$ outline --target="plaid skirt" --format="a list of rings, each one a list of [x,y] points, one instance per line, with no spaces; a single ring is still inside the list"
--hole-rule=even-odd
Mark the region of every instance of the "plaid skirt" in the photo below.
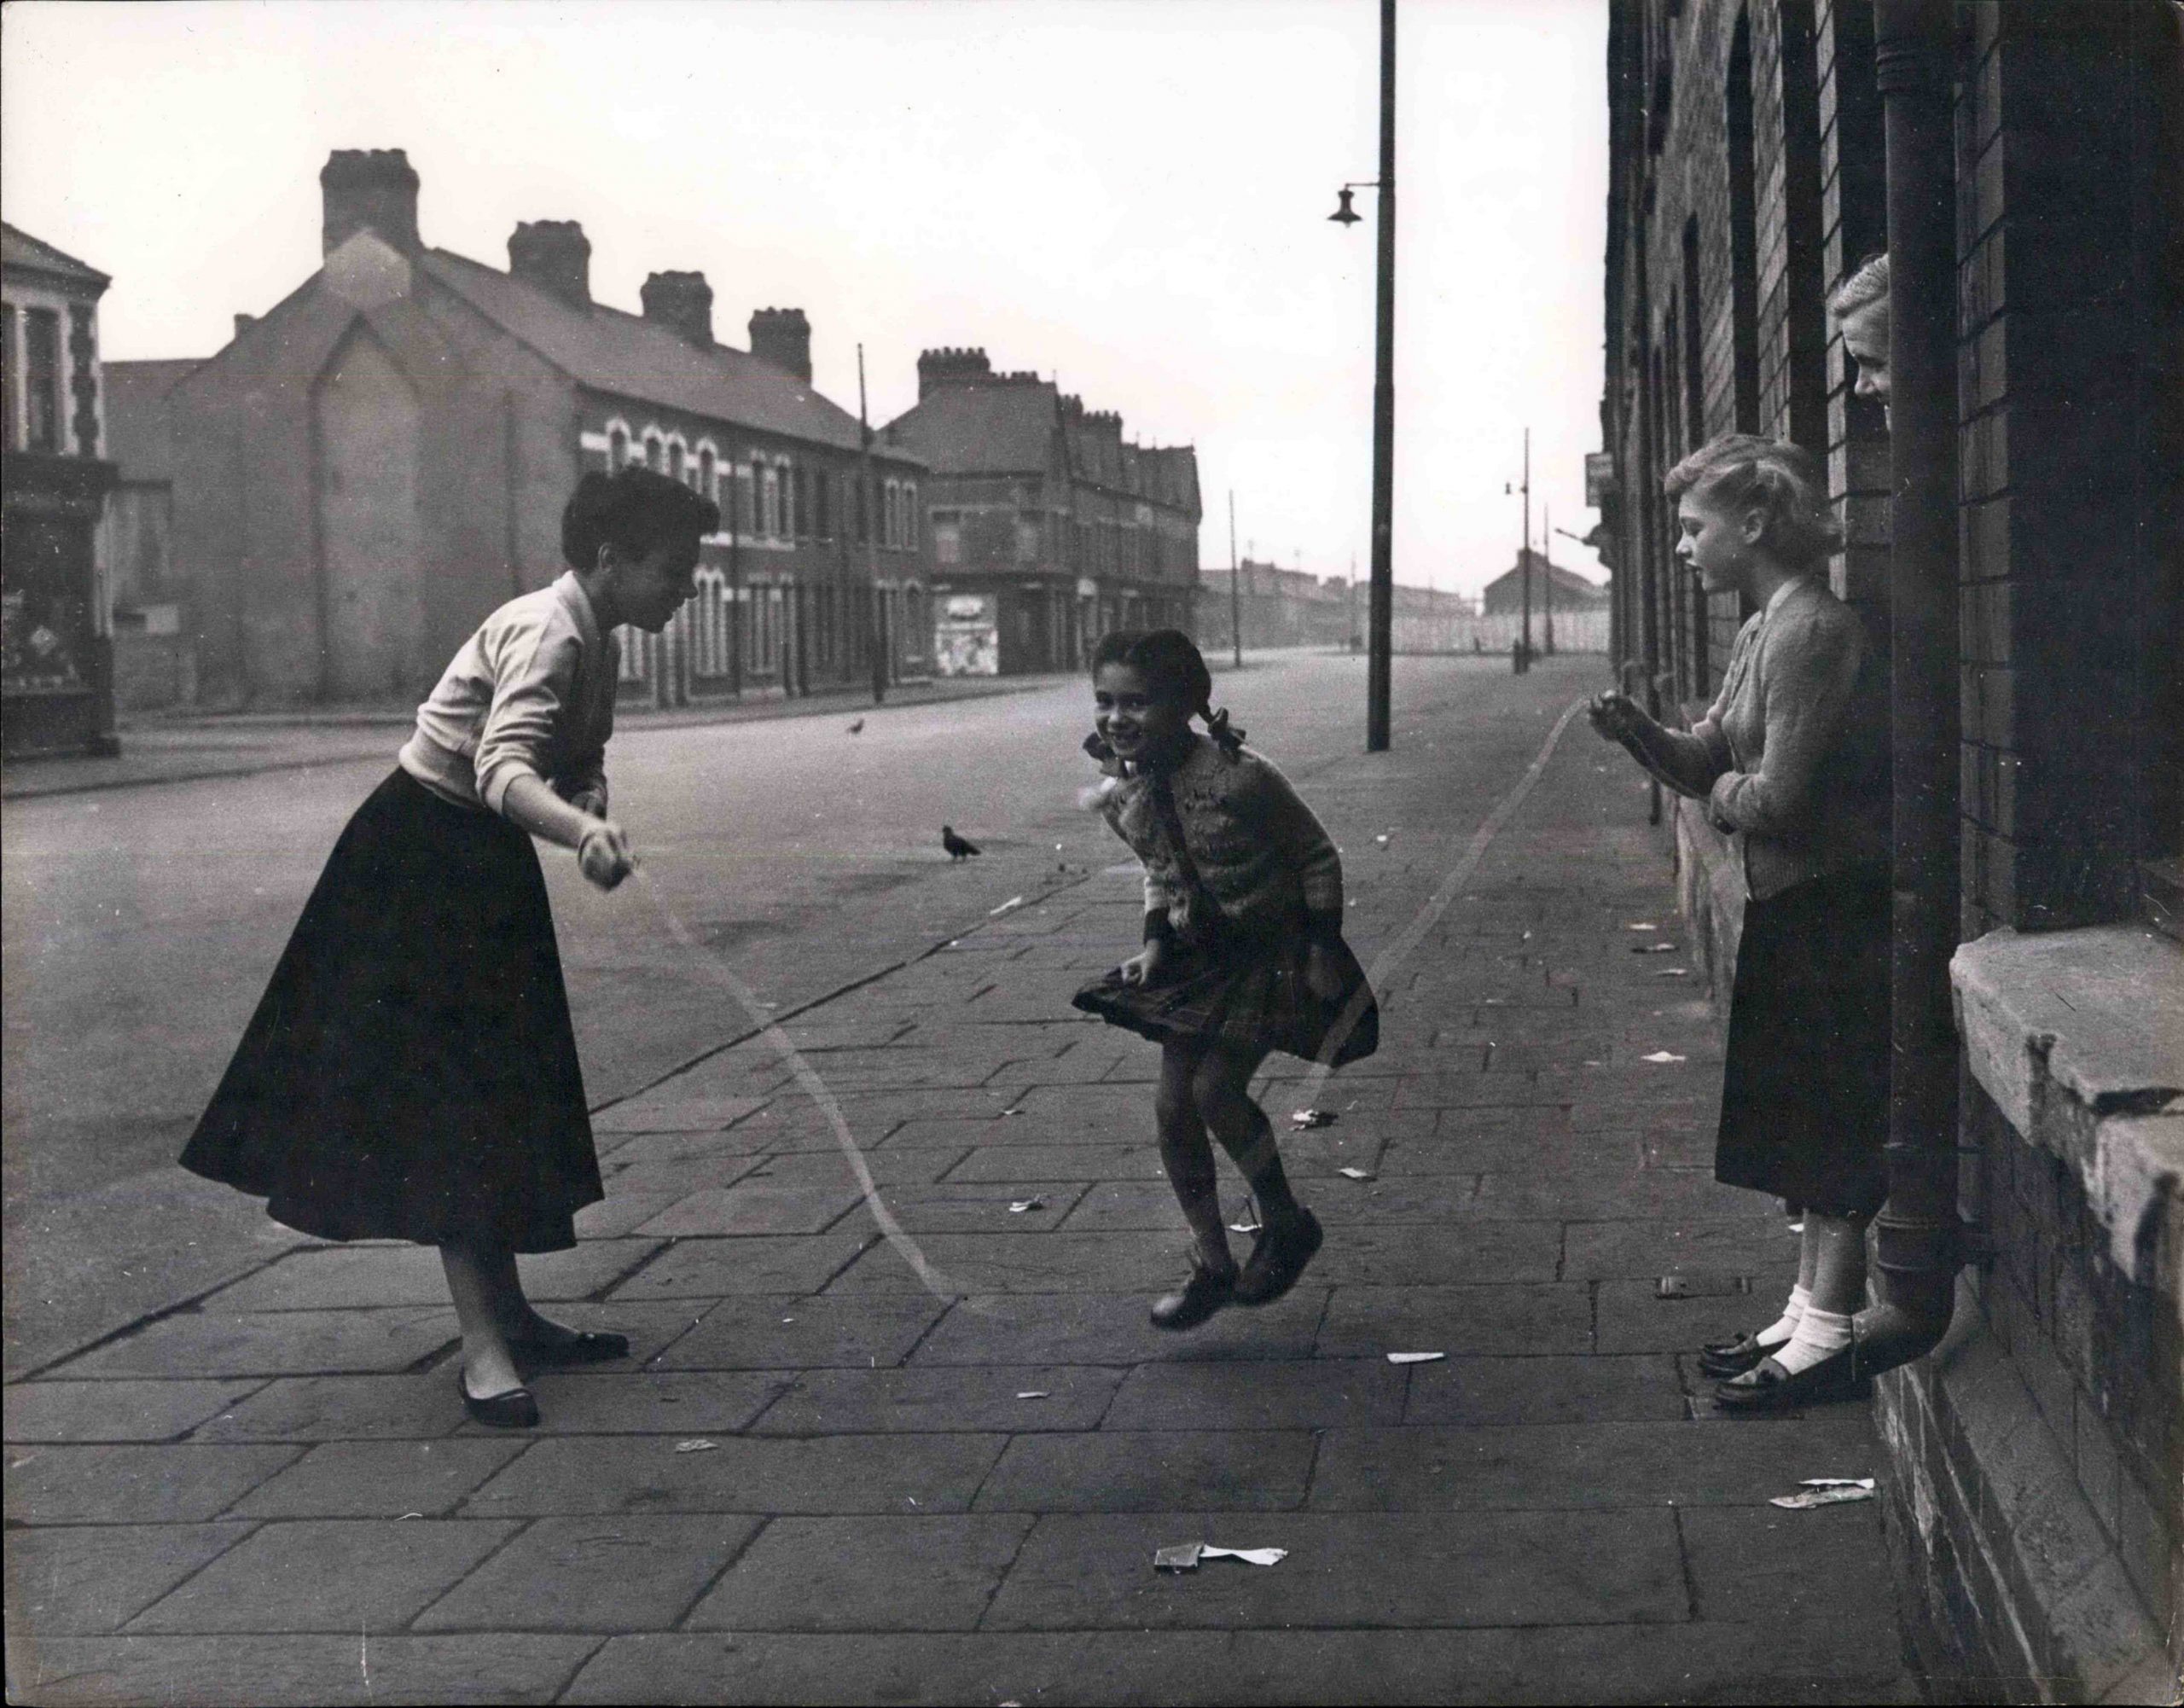
[[[483,1242],[526,1253],[572,1247],[575,1211],[603,1196],[547,892],[530,836],[497,815],[448,803],[398,768],[364,802],[338,840],[221,1083],[180,1159],[185,1168],[264,1200],[274,1220],[320,1239]]]
[[[1329,944],[1341,981],[1341,995],[1327,1003],[1312,994],[1305,978],[1307,941],[1300,921],[1258,935],[1228,931],[1211,943],[1176,946],[1159,984],[1151,986],[1124,984],[1118,968],[1086,985],[1072,999],[1073,1007],[1156,1042],[1191,1041],[1244,1051],[1280,1051],[1337,1067],[1368,1057],[1378,1049],[1378,1008],[1362,968],[1345,943]]]

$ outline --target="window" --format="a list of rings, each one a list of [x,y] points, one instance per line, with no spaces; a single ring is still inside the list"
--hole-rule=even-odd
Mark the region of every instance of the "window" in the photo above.
[[[18,446],[18,360],[15,346],[17,317],[13,306],[0,306],[0,438],[9,450]]]
[[[809,478],[803,471],[792,467],[785,469],[784,477],[789,497],[791,531],[795,538],[810,538],[811,532],[809,499]]]
[[[1757,331],[1757,282],[1755,147],[1751,32],[1749,13],[1740,13],[1734,29],[1727,75],[1726,98],[1728,162],[1732,301],[1736,431],[1760,432]]]
[[[904,549],[915,552],[920,549],[921,531],[918,509],[918,489],[915,481],[905,483],[901,544]]]
[[[614,630],[619,642],[618,680],[624,683],[642,683],[646,679],[646,644],[648,637],[638,630],[624,625]]]
[[[714,454],[711,448],[703,448],[699,454],[699,468],[698,488],[701,495],[717,504],[719,497]]]
[[[758,508],[755,470],[752,466],[744,465],[735,468],[734,481],[735,492],[733,506],[735,511],[734,531],[746,537],[755,534],[758,515]]]
[[[26,447],[33,451],[55,452],[60,450],[61,381],[59,323],[55,311],[33,309],[25,311]]]
[[[609,472],[617,472],[629,462],[629,443],[627,433],[618,425],[610,430],[608,455]]]
[[[695,577],[696,595],[692,606],[693,650],[695,673],[702,677],[721,677],[731,673],[731,594],[721,572],[709,567],[700,570]]]
[[[764,537],[778,538],[781,533],[781,473],[775,467],[768,466],[763,471],[761,489],[762,508],[758,532]]]
[[[667,453],[667,473],[671,479],[682,482],[685,478],[685,454],[683,446],[679,441],[669,444]]]
[[[833,520],[830,512],[830,484],[828,473],[822,470],[813,473],[813,530],[816,537],[825,540],[834,537]]]
[[[654,434],[648,433],[644,442],[645,466],[654,473],[665,472],[665,447],[662,440]]]
[[[1827,451],[1824,224],[1820,135],[1818,52],[1812,0],[1780,0],[1785,173],[1784,177],[1788,337],[1788,434],[1792,439],[1822,458]]]
[[[1699,226],[1695,216],[1686,222],[1682,242],[1684,326],[1682,357],[1684,369],[1684,449],[1694,450],[1706,439]],[[1745,426],[1740,414],[1738,431],[1755,431]]]
[[[851,485],[853,538],[859,544],[868,543],[869,537],[869,496],[868,483],[861,474],[851,480]]]

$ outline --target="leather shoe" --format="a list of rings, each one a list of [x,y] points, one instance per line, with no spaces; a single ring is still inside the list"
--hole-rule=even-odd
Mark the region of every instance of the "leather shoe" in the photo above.
[[[474,1422],[497,1428],[535,1428],[542,1420],[535,1397],[528,1388],[520,1386],[484,1398],[473,1395],[468,1389],[466,1371],[457,1368],[458,1386],[467,1414]]]
[[[1763,1345],[1751,1333],[1744,1333],[1728,1341],[1711,1342],[1701,1347],[1697,1358],[1698,1368],[1704,1375],[1720,1380],[1734,1378],[1751,1370],[1786,1342]]]
[[[1855,1343],[1793,1374],[1786,1372],[1773,1357],[1768,1357],[1744,1375],[1717,1384],[1713,1395],[1717,1406],[1724,1414],[1766,1415],[1793,1410],[1801,1405],[1853,1399],[1869,1391],[1869,1382],[1858,1370]]]
[[[1217,1275],[1194,1263],[1191,1275],[1179,1292],[1163,1297],[1151,1308],[1150,1319],[1154,1327],[1174,1333],[1198,1327],[1233,1300],[1239,1279],[1234,1269]]]
[[[1291,1289],[1324,1241],[1323,1228],[1309,1210],[1298,1209],[1296,1217],[1281,1224],[1270,1223],[1261,1230],[1235,1287],[1234,1303],[1244,1306],[1260,1306],[1276,1301]]]
[[[576,1331],[566,1338],[542,1339],[511,1339],[505,1343],[514,1362],[537,1370],[579,1367],[623,1359],[630,1356],[629,1337],[619,1333]]]

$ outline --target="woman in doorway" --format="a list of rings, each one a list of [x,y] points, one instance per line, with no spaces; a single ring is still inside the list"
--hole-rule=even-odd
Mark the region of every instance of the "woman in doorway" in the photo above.
[[[532,837],[573,849],[587,880],[611,890],[634,868],[624,833],[608,814],[603,763],[618,683],[617,625],[659,632],[691,592],[700,536],[718,526],[715,506],[666,476],[632,468],[585,475],[564,510],[561,541],[569,573],[497,609],[458,653],[423,706],[396,768],[357,810],[336,845],[224,1077],[181,1159],[192,1171],[268,1200],[269,1215],[295,1229],[327,1240],[397,1239],[438,1246],[462,1331],[461,1396],[471,1417],[489,1426],[534,1426],[539,1413],[522,1373],[626,1357],[624,1336],[577,1332],[539,1316],[520,1290],[514,1255],[570,1248],[576,1211],[603,1196],[549,903]]]
[[[1705,1348],[1700,1359],[1724,1409],[1764,1413],[1852,1392],[1857,1375],[1851,1319],[1864,1298],[1864,1228],[1883,1202],[1889,1074],[1890,810],[1886,747],[1873,662],[1858,619],[1827,590],[1824,566],[1838,537],[1818,464],[1796,445],[1733,434],[1709,443],[1669,473],[1665,490],[1678,506],[1677,559],[1696,572],[1707,594],[1737,592],[1754,613],[1738,634],[1718,698],[1691,731],[1667,729],[1623,694],[1605,693],[1589,708],[1594,725],[1669,787],[1699,801],[1731,841],[1748,896],[1734,985],[1716,1164],[1716,1178],[1804,1206],[1798,1281],[1780,1317],[1755,1332]]]

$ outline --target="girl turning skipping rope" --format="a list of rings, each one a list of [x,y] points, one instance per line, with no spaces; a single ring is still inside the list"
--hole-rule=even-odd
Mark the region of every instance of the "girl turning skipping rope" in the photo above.
[[[548,898],[531,837],[573,849],[587,880],[611,890],[634,868],[624,831],[610,816],[603,763],[619,673],[615,625],[658,633],[691,594],[700,536],[717,527],[717,507],[675,480],[638,468],[584,476],[561,519],[567,574],[495,610],[446,667],[394,770],[358,809],[334,847],[224,1078],[181,1159],[190,1170],[260,1197],[280,1223],[325,1240],[399,1239],[439,1246],[462,1335],[462,1397],[471,1417],[491,1426],[530,1427],[539,1419],[524,1372],[626,1357],[624,1335],[576,1332],[539,1316],[520,1290],[514,1254],[571,1248],[576,1211],[603,1197]]]
[[[1108,635],[1093,657],[1096,732],[1085,745],[1109,775],[1100,798],[1102,815],[1146,867],[1144,950],[1076,995],[1075,1006],[1162,1044],[1156,1112],[1163,1164],[1195,1240],[1192,1273],[1181,1289],[1152,1306],[1153,1326],[1175,1332],[1199,1326],[1225,1304],[1264,1305],[1288,1292],[1322,1243],[1321,1226],[1291,1192],[1269,1118],[1247,1094],[1252,1075],[1271,1049],[1343,1066],[1374,1053],[1379,1018],[1362,969],[1344,941],[1341,859],[1323,828],[1273,764],[1243,746],[1243,735],[1210,707],[1211,676],[1195,645],[1177,630]],[[1240,1273],[1226,1243],[1209,1133],[1222,1144],[1250,1184],[1263,1226]],[[1339,1025],[1355,996],[1360,1012],[1345,1033]],[[1207,735],[1192,730],[1194,715],[1206,720]]]

